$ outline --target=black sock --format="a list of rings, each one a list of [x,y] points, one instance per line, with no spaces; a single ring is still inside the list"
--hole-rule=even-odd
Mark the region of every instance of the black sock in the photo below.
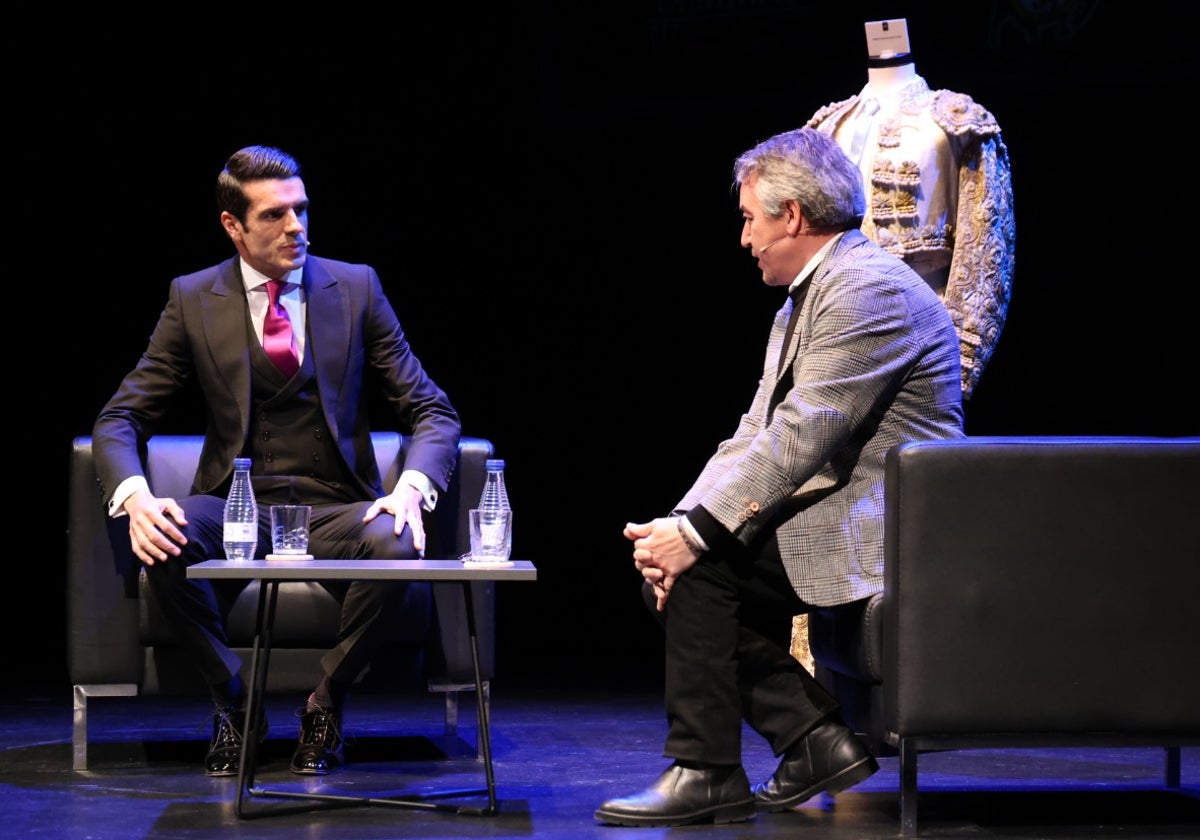
[[[215,704],[219,707],[233,708],[241,711],[245,710],[247,700],[241,676],[236,674],[232,679],[224,683],[213,685],[211,689],[211,694]]]

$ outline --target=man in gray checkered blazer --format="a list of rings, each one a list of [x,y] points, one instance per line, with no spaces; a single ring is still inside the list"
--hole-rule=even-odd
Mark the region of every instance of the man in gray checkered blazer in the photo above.
[[[865,205],[860,172],[831,137],[813,128],[803,128],[774,136],[738,157],[733,168],[744,220],[740,241],[756,259],[764,283],[790,291],[770,330],[757,392],[732,437],[722,442],[670,516],[625,526],[648,601],[660,613],[666,634],[665,696],[669,728],[663,753],[674,763],[641,793],[608,800],[594,814],[600,823],[642,826],[737,822],[761,811],[785,811],[821,792],[838,793],[876,772],[879,765],[840,717],[837,703],[790,654],[792,616],[818,608],[835,608],[871,596],[883,589],[883,493],[885,452],[907,440],[956,438],[964,435],[958,338],[945,307],[921,276],[858,231]],[[740,761],[743,718],[782,758],[772,777],[751,788]]]

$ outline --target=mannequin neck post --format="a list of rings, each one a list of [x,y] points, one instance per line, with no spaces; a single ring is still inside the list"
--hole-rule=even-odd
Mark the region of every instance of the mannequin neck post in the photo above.
[[[868,92],[873,95],[884,96],[899,90],[917,78],[917,72],[910,53],[892,58],[873,58],[868,60]]]

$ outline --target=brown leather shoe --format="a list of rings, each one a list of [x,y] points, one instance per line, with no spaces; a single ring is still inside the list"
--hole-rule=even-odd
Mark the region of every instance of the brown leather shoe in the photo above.
[[[325,775],[337,770],[343,762],[343,743],[340,714],[337,710],[324,708],[305,711],[301,719],[299,741],[291,762],[291,772],[304,775]]]
[[[595,812],[595,819],[602,823],[626,826],[675,826],[706,822],[717,824],[745,821],[755,817],[755,804],[745,772],[741,766],[698,769],[685,768],[675,763],[666,770],[651,787],[641,793],[604,802]]]
[[[787,810],[805,801],[820,792],[837,793],[859,783],[874,774],[879,768],[876,760],[852,731],[844,726],[831,721],[818,726],[789,749],[770,780],[754,786],[753,792],[758,808],[770,812]]]

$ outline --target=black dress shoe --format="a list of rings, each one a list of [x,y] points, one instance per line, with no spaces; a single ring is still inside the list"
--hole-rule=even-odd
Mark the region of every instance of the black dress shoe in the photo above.
[[[343,761],[343,743],[340,714],[336,709],[317,708],[305,711],[301,720],[299,741],[291,762],[291,772],[304,775],[326,775],[338,769]]]
[[[827,722],[820,725],[789,749],[770,780],[754,786],[754,795],[758,808],[770,812],[787,810],[805,801],[820,792],[837,793],[863,781],[878,771],[878,763],[852,731],[837,723]]]
[[[690,769],[675,763],[665,771],[651,787],[641,793],[604,802],[595,812],[595,819],[602,823],[626,826],[674,826],[705,822],[720,824],[749,820],[755,816],[755,804],[745,772],[741,766],[700,769]]]
[[[231,776],[239,773],[243,739],[243,732],[245,719],[244,712],[228,707],[217,707],[213,715],[213,737],[205,758],[205,774],[211,776]],[[264,715],[259,718],[259,724],[255,730],[259,744],[266,739],[268,724]]]

